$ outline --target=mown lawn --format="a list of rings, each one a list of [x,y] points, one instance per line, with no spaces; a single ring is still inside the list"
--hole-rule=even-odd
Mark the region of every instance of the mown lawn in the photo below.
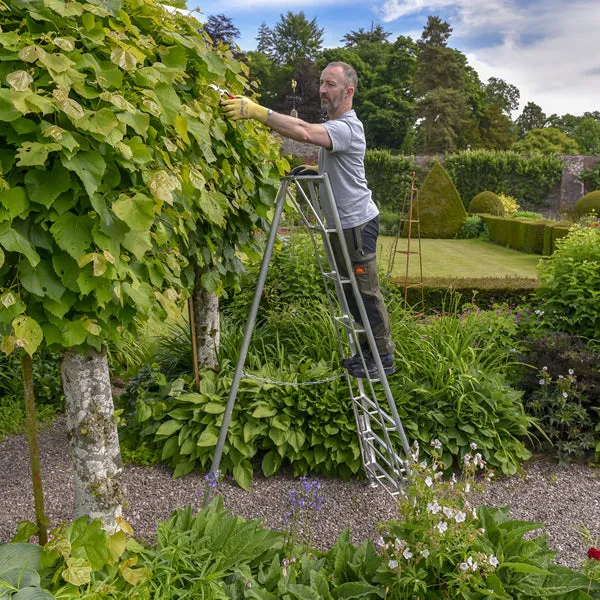
[[[523,253],[488,242],[472,239],[465,240],[457,239],[421,239],[421,254],[411,254],[409,258],[409,270],[408,277],[410,281],[419,280],[419,258],[422,258],[423,279],[425,283],[433,284],[459,280],[463,283],[474,281],[484,281],[491,285],[510,279],[512,283],[534,288],[538,282],[536,267],[540,260],[540,256]],[[379,267],[384,273],[388,272],[390,256],[395,241],[395,237],[379,236],[378,257]],[[391,276],[393,280],[404,281],[406,276],[407,254],[396,251]],[[407,239],[398,239],[397,251],[407,250]],[[411,251],[419,251],[419,240],[411,240]]]

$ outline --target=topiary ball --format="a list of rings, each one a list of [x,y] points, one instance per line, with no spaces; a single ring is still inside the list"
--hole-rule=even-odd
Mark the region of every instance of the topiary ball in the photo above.
[[[596,215],[600,215],[600,190],[596,190],[585,195],[577,201],[573,208],[573,213],[575,217],[580,217],[593,211],[594,209]]]
[[[505,210],[501,200],[498,195],[490,191],[483,191],[478,194],[472,199],[468,209],[470,214],[477,214],[484,213],[502,217],[505,217]]]

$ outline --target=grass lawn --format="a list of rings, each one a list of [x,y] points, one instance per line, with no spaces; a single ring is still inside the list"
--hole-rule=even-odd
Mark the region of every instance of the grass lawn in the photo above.
[[[518,285],[522,287],[536,287],[538,283],[536,267],[541,257],[537,255],[526,254],[488,242],[472,239],[421,239],[421,254],[424,283],[431,285],[446,284],[450,281],[466,285],[477,282],[480,287],[491,287],[506,284],[508,278],[512,285]],[[399,239],[391,277],[395,281],[405,281],[407,254],[399,252],[407,249],[407,239]],[[395,238],[381,235],[379,239],[378,256],[379,267],[384,273],[388,272],[389,261]],[[419,281],[419,254],[411,254],[409,260],[409,281]],[[419,251],[418,240],[411,240],[411,251]]]

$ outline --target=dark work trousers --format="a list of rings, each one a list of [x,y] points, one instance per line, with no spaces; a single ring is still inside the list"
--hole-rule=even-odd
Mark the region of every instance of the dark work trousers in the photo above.
[[[379,216],[364,224],[353,228],[343,230],[346,243],[353,269],[377,347],[379,354],[384,355],[391,354],[395,348],[391,338],[391,332],[389,315],[382,296],[379,285],[376,255],[376,247],[379,230]],[[335,259],[342,277],[348,277],[346,266],[341,249],[337,233],[332,233],[330,238]],[[349,309],[356,322],[362,325],[362,320],[350,283],[343,286]],[[363,348],[368,348],[368,342],[365,334],[360,334],[359,342]]]

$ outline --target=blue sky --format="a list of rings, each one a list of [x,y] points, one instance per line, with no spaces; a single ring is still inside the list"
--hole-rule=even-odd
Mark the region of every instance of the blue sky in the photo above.
[[[600,110],[600,53],[598,49],[598,33],[600,29],[600,0],[298,0],[295,4],[272,0],[188,0],[188,9],[200,9],[199,17],[222,13],[230,18],[241,33],[238,43],[242,50],[253,50],[256,46],[256,36],[261,22],[272,28],[288,10],[296,13],[303,11],[308,20],[316,18],[318,26],[324,30],[324,47],[338,47],[345,33],[381,24],[392,35],[388,38],[392,41],[399,35],[406,35],[418,40],[429,15],[438,15],[454,28],[448,45],[462,51],[484,82],[492,76],[501,78],[518,87],[521,93],[521,107],[530,100],[539,104],[546,114],[581,114],[586,111]]]

